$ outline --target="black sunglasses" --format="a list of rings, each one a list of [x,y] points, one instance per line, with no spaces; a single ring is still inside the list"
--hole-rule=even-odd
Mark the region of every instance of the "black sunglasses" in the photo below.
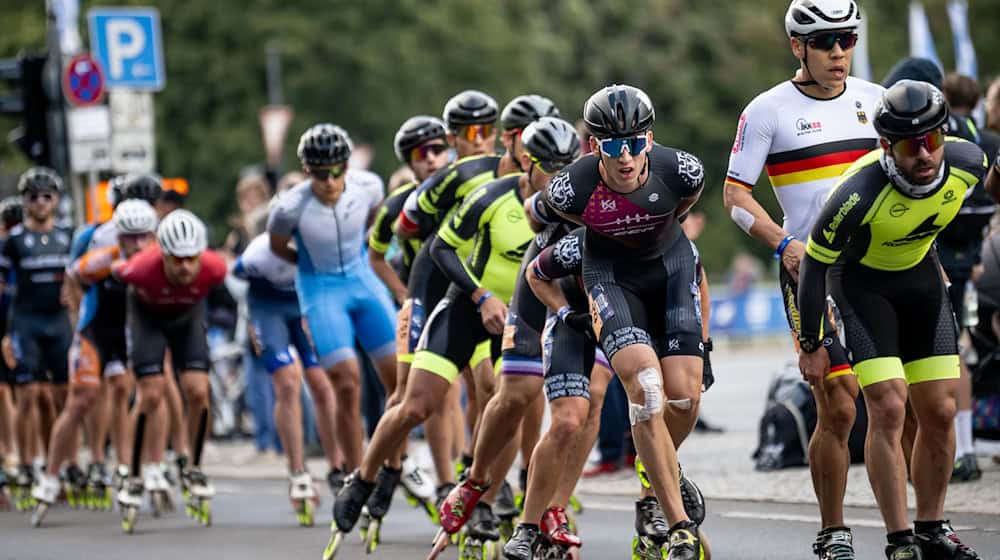
[[[858,36],[855,32],[849,31],[841,32],[825,32],[807,36],[803,38],[809,47],[819,50],[826,51],[832,50],[835,44],[839,44],[843,50],[848,50],[854,47],[858,40]]]
[[[310,168],[308,174],[312,177],[318,180],[325,180],[329,177],[338,178],[346,172],[346,163],[338,163],[328,167]]]
[[[55,199],[55,194],[48,192],[44,192],[40,193],[31,193],[27,195],[27,199],[31,202],[35,202],[41,199],[47,202],[49,202]]]

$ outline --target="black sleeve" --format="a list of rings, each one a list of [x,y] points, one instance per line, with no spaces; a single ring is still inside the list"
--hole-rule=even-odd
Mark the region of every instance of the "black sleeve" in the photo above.
[[[945,158],[952,167],[965,172],[971,174],[971,178],[959,175],[968,182],[971,187],[984,179],[988,170],[988,160],[985,154],[976,144],[966,141],[949,139],[945,146]]]
[[[572,275],[578,275],[582,273],[582,250],[585,228],[577,228],[572,232],[544,250],[533,260],[532,265],[534,271],[537,276],[545,280],[551,280]]]
[[[798,292],[798,302],[800,318],[800,338],[811,339],[819,339],[822,335],[822,327],[824,314],[827,306],[826,295],[826,273],[829,265],[822,262],[807,254],[803,259],[800,265]]]
[[[387,252],[394,234],[392,226],[401,211],[405,201],[412,188],[404,186],[397,189],[383,201],[374,221],[369,238],[369,245],[370,249],[383,254]]]
[[[13,248],[14,244],[9,237],[7,240],[2,241],[2,249],[0,249],[0,281],[6,281],[9,277],[10,271],[15,264],[16,257]]]
[[[672,154],[675,166],[673,170],[676,180],[669,181],[669,186],[680,199],[684,199],[699,196],[704,186],[705,175],[703,163],[696,156],[684,151],[674,149]],[[658,150],[653,155],[665,154]]]
[[[581,216],[584,212],[590,197],[600,178],[597,158],[592,155],[587,155],[572,163],[550,180],[544,192],[544,196],[541,201],[545,211],[550,216],[555,214],[552,209],[568,216]]]
[[[434,237],[429,249],[430,255],[438,266],[446,276],[464,292],[471,295],[479,286],[475,279],[469,272],[454,249],[446,243],[439,237]]]

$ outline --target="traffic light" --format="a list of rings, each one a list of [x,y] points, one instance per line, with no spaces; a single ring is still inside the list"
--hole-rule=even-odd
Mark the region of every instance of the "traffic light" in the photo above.
[[[17,58],[0,60],[0,80],[11,86],[8,94],[0,97],[0,114],[20,116],[21,124],[10,132],[8,136],[9,141],[17,146],[31,160],[39,165],[51,166],[51,159],[46,116],[49,103],[44,90],[43,75],[47,57],[42,55],[23,53]]]

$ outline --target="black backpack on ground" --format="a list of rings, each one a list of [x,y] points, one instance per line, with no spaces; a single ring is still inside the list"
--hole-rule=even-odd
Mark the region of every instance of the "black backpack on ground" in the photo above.
[[[756,470],[768,471],[808,465],[808,444],[817,423],[817,411],[815,401],[808,384],[802,379],[797,363],[788,362],[773,379],[768,389],[765,410],[759,424],[759,444],[753,455]],[[864,459],[864,440],[867,427],[867,416],[863,400],[860,395],[857,402],[857,417],[849,438],[849,447],[852,463],[861,463]]]

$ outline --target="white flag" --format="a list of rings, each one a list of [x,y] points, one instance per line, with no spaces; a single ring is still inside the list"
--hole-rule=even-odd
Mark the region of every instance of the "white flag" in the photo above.
[[[968,0],[950,0],[947,6],[947,10],[953,35],[956,61],[956,72],[976,79],[978,73],[976,53],[969,29],[968,14]]]
[[[939,68],[943,67],[937,54],[926,13],[922,4],[919,0],[912,0],[910,4],[909,15],[909,29],[910,55],[914,57],[924,58],[932,60]]]
[[[868,30],[867,19],[863,10],[862,13],[861,24],[857,30],[858,36],[858,40],[854,50],[852,64],[852,75],[863,80],[871,81],[872,75],[868,46]]]

